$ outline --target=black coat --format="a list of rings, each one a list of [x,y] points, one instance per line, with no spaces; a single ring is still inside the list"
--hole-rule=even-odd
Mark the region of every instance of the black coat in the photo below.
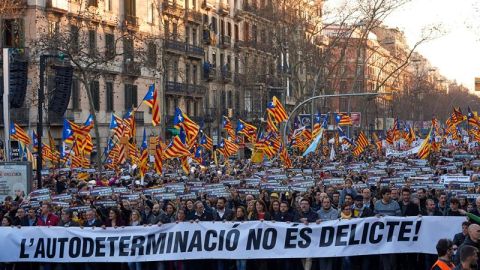
[[[456,247],[459,247],[461,245],[462,245],[466,238],[466,235],[465,235],[461,232],[456,234],[455,235],[453,239],[453,244],[458,246]]]
[[[213,213],[214,219],[216,221],[232,221],[234,217],[234,211],[228,208],[224,208],[225,212],[223,216],[224,217],[220,217],[219,213],[215,210]]]
[[[193,220],[197,220],[198,219],[200,221],[213,221],[214,219],[213,215],[212,214],[212,213],[205,211],[204,211],[201,216],[199,216],[195,213],[193,217]]]
[[[362,212],[360,216],[360,218],[363,218],[370,217],[374,216],[374,211],[372,209],[365,207]]]
[[[92,223],[94,224],[90,224],[88,223],[90,222],[86,221],[85,220],[84,227],[101,227],[103,225],[101,221],[97,219],[94,219],[96,220]]]
[[[465,240],[462,245],[461,244],[458,248],[459,252],[463,246],[468,245],[475,247],[475,248],[480,249],[480,243],[476,243],[471,240],[470,237],[466,237]],[[458,255],[458,253],[456,257],[455,255],[454,263],[455,265],[459,265],[460,263],[460,259]],[[477,262],[480,263],[480,257]]]
[[[295,221],[300,222],[301,222],[300,219],[305,218],[307,218],[307,221],[310,222],[316,222],[316,221],[318,218],[318,214],[310,209],[309,211],[305,213],[300,211],[301,212],[298,212],[295,218]]]
[[[283,213],[281,212],[277,212],[272,215],[272,220],[280,222],[292,222],[294,219],[294,215],[292,213],[288,212]]]
[[[403,201],[400,201],[399,203],[401,210],[402,216],[417,216],[420,214],[420,210],[419,207],[411,202],[405,205]]]
[[[464,216],[458,211],[453,211],[450,209],[448,209],[447,214],[447,216]]]
[[[20,226],[24,227],[26,226],[30,226],[29,223],[28,218],[26,215],[25,217],[20,219],[21,218],[15,217],[13,224],[16,226]]]

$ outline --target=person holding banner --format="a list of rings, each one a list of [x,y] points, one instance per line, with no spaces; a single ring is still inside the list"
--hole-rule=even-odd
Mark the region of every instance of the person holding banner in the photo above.
[[[85,222],[83,226],[86,227],[101,227],[103,224],[101,220],[97,219],[97,215],[95,209],[94,209],[90,208],[92,209],[87,210],[85,214],[86,218]]]
[[[56,226],[59,222],[59,217],[52,213],[52,209],[50,204],[44,202],[41,206],[41,214],[39,218],[38,216],[37,222],[37,226]]]
[[[381,199],[376,202],[374,211],[376,215],[383,216],[401,216],[401,210],[399,205],[396,201],[392,200],[390,196],[392,191],[388,188],[383,188],[380,192]],[[380,259],[382,266],[384,270],[394,269],[396,266],[396,258],[395,254],[383,254],[385,255],[380,255]]]
[[[72,220],[73,216],[73,212],[67,209],[62,209],[61,212],[61,220],[58,225],[58,226],[65,227],[79,227],[79,224],[76,222]]]
[[[307,225],[311,223],[317,222],[318,218],[318,214],[311,209],[309,200],[303,197],[300,201],[300,210],[297,214],[297,216],[295,220],[304,224]],[[304,258],[306,259],[302,259],[302,265],[304,270],[310,270],[312,265],[312,258]]]

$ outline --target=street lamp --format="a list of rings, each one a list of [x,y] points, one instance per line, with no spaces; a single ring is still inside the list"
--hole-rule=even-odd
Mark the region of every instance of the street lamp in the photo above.
[[[304,105],[308,103],[308,102],[312,102],[317,99],[323,99],[335,97],[341,97],[362,96],[373,96],[386,95],[390,95],[393,93],[379,92],[374,93],[370,92],[366,92],[362,93],[354,93],[342,94],[320,95],[311,97],[305,100],[300,103],[293,109],[288,118],[283,128],[283,132],[282,133],[284,142],[284,147],[286,147],[288,143],[287,136],[286,136],[288,125],[292,116],[294,116],[296,111]]]

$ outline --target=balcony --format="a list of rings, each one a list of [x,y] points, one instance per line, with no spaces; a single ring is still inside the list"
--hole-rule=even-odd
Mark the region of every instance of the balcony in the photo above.
[[[162,3],[163,13],[166,14],[179,18],[184,16],[185,12],[185,10],[178,5],[177,4],[176,2],[172,1],[165,1]]]
[[[187,16],[187,20],[191,22],[198,23],[196,24],[201,24],[202,22],[202,14],[199,12],[193,10],[189,10],[186,12]]]
[[[75,120],[74,117],[73,111],[69,110],[67,110],[64,115],[59,115],[53,112],[49,111],[48,114],[48,123],[51,125],[63,125],[63,120],[64,118],[68,120],[73,121]],[[11,113],[11,119],[13,115]],[[28,123],[28,120],[27,122],[24,123]]]
[[[215,65],[213,65],[207,62],[204,62],[203,72],[204,78],[207,81],[211,81],[215,79],[216,77],[216,69]]]
[[[28,125],[30,121],[29,112],[30,108],[21,108],[19,109],[10,109],[10,120],[14,122],[16,124],[18,124],[22,126]],[[0,119],[2,119],[2,121],[0,121],[0,126],[3,126],[3,107],[1,103],[0,106]],[[32,121],[37,122],[38,118],[33,118]]]
[[[204,116],[204,120],[206,123],[210,123],[214,122],[215,119],[217,119],[217,109],[215,108],[207,108],[205,113]]]
[[[206,29],[204,29],[203,32],[202,38],[204,46],[205,45],[211,45],[212,42],[211,41],[210,34],[211,36],[211,31]]]
[[[201,47],[195,45],[187,44],[186,46],[186,50],[190,57],[199,58],[203,58],[204,56],[204,49]]]
[[[243,18],[243,14],[244,16],[243,10],[236,8],[234,8],[234,16],[233,16],[235,21],[238,22],[240,22]]]
[[[247,13],[249,13],[253,15],[257,15],[258,11],[258,10],[257,6],[246,3],[245,3],[243,7],[243,11]]]
[[[137,77],[141,75],[141,67],[139,62],[129,61],[127,61],[123,63],[123,72],[124,74],[129,76],[133,76]]]
[[[125,27],[128,29],[137,29],[139,25],[138,22],[138,17],[131,15],[127,15],[129,14],[125,15],[124,26]]]
[[[230,10],[230,8],[228,4],[221,2],[220,3],[218,7],[217,12],[220,16],[227,16],[229,14]]]
[[[225,67],[223,69],[222,67],[221,75],[220,73],[221,77],[223,83],[228,83],[232,82],[232,72],[230,71]]]
[[[142,111],[136,111],[134,115],[136,123],[143,124],[144,124],[144,112]]]
[[[166,39],[165,42],[165,49],[166,49],[172,52],[178,53],[182,53],[186,52],[186,46],[184,42],[181,42],[174,39]]]
[[[206,92],[206,87],[202,85],[196,85],[177,82],[171,81],[167,81],[166,86],[166,94],[177,95],[199,96],[204,96]]]
[[[223,35],[221,39],[221,44],[219,45],[223,48],[227,48],[231,46],[231,37],[229,36]]]
[[[244,81],[245,83],[245,75],[243,74],[238,73],[234,73],[234,81],[233,79],[234,84],[238,86],[239,85],[241,85]]]
[[[214,5],[210,3],[209,4],[207,0],[203,0],[201,6],[201,8],[206,10],[209,11],[207,10],[212,10],[214,7]]]

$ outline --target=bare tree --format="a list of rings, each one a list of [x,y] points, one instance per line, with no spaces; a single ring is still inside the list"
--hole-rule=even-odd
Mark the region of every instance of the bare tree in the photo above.
[[[36,39],[32,41],[33,54],[38,56],[46,53],[63,54],[74,67],[74,75],[82,84],[87,96],[89,107],[89,113],[93,116],[95,137],[98,153],[101,145],[99,127],[96,114],[95,102],[97,102],[93,96],[91,83],[95,81],[101,76],[111,74],[112,70],[122,69],[125,73],[138,77],[141,73],[141,66],[136,60],[141,54],[143,46],[143,37],[134,31],[137,23],[135,18],[104,18],[93,8],[83,1],[79,1],[76,10],[67,16],[61,17],[59,21],[51,22],[47,25],[37,30],[38,34]],[[97,169],[102,170],[101,154],[97,154]],[[102,27],[107,35],[100,36],[97,32]],[[104,46],[97,46],[97,41],[103,41]],[[115,31],[120,23],[120,32]],[[50,21],[45,17],[45,21]]]
[[[14,16],[20,13],[24,10],[26,2],[25,0],[4,0],[0,1],[0,17]]]

